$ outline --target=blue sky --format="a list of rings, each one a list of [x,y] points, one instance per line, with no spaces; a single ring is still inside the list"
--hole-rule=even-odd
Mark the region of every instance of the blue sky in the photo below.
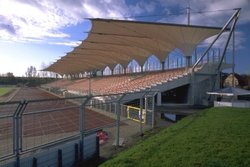
[[[185,9],[189,2],[191,9],[191,24],[215,26],[222,26],[233,12],[233,10],[217,11],[220,10],[238,8],[242,8],[241,15],[237,26],[236,35],[236,72],[250,74],[250,0],[197,0],[155,0],[153,1],[147,0],[58,0],[54,1],[48,0],[0,0],[0,75],[11,71],[17,76],[23,76],[28,67],[32,65],[39,69],[52,63],[69,52],[87,37],[87,33],[91,28],[91,24],[86,18],[104,18],[125,19],[129,18],[135,20],[165,22],[187,24],[187,18],[185,14],[180,15],[180,13],[185,13]],[[137,16],[155,16],[153,17],[135,17]],[[198,13],[201,11],[206,11],[208,12]]]

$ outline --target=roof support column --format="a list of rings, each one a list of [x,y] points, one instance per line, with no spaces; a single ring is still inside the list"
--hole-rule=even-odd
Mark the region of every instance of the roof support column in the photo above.
[[[219,33],[213,41],[205,51],[203,54],[197,61],[193,66],[192,69],[193,72],[194,70],[194,69],[200,62],[207,53],[212,47],[214,44],[226,29],[231,22],[233,21],[233,22],[230,29],[229,38],[227,39],[230,39],[232,34],[232,31],[234,28],[240,13],[240,9],[239,7],[227,22]],[[224,58],[226,49],[228,44],[229,40],[227,40],[226,44],[226,48],[225,46],[224,49],[222,56],[222,60]],[[219,68],[218,68],[220,71],[220,68],[222,61],[219,61]]]
[[[140,72],[143,72],[143,65],[141,65],[140,68]]]
[[[212,57],[212,61],[213,65],[215,62],[215,51],[213,50],[212,54],[213,52]]]
[[[165,61],[162,61],[161,64],[161,70],[164,71],[165,67]]]
[[[197,47],[195,50],[195,55],[194,53],[195,59],[195,63],[197,60]]]
[[[210,54],[211,56],[210,52],[208,52],[207,57],[207,63],[211,62],[210,61]]]
[[[218,63],[221,58],[221,52],[219,47],[218,52]]]
[[[161,106],[162,104],[162,96],[161,92],[158,92],[157,95],[157,106]]]
[[[179,63],[181,63],[180,67],[183,67],[183,57],[181,57],[181,62]]]
[[[191,66],[191,64],[192,56],[187,56],[186,59],[186,66],[187,68]]]
[[[169,56],[167,60],[167,66],[169,70],[170,68],[169,67],[170,63]]]

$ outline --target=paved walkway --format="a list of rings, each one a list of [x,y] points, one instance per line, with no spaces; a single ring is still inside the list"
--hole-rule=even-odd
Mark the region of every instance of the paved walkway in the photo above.
[[[123,141],[121,146],[118,147],[113,144],[116,143],[117,127],[115,126],[107,128],[102,129],[107,132],[108,136],[108,139],[106,143],[100,145],[100,155],[102,160],[108,159],[110,158],[119,152],[126,149],[130,147],[140,140],[142,140],[143,136],[141,135],[141,131],[139,122],[136,122],[132,120],[122,117],[121,116],[120,136],[121,141]],[[166,121],[160,118],[160,114],[156,113],[155,117],[156,119],[156,123],[155,127],[165,128],[170,126],[174,123]],[[112,113],[97,109],[92,109],[95,111],[103,114],[107,116],[115,119],[116,115]],[[144,133],[147,131],[152,130],[152,129],[151,125],[148,125],[142,124],[142,132]]]

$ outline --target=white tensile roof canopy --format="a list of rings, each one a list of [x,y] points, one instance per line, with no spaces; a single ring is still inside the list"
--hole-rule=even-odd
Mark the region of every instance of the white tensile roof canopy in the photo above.
[[[205,39],[219,33],[222,28],[187,25],[141,22],[118,20],[96,19],[91,19],[92,23],[92,28],[86,40],[83,42],[71,52],[66,55],[44,70],[58,73],[62,75],[65,74],[72,74],[99,69],[103,69],[107,66],[114,68],[118,63],[126,67],[131,60],[135,59],[142,66],[149,56],[154,55],[158,57],[160,61],[164,61],[169,53],[176,48],[180,49],[185,56],[191,56],[196,46]]]

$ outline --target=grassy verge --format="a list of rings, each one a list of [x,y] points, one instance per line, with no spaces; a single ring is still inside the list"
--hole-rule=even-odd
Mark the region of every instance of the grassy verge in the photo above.
[[[0,87],[0,96],[2,96],[6,94],[12,90],[12,88],[4,87]]]
[[[213,108],[205,110],[204,112],[184,119],[178,123],[145,140],[140,142],[135,146],[130,149],[119,154],[117,156],[101,165],[102,166],[158,166],[170,167],[179,166],[191,167],[198,166],[223,166],[227,167],[232,166],[232,167],[241,166],[250,166],[250,109],[222,108]]]

